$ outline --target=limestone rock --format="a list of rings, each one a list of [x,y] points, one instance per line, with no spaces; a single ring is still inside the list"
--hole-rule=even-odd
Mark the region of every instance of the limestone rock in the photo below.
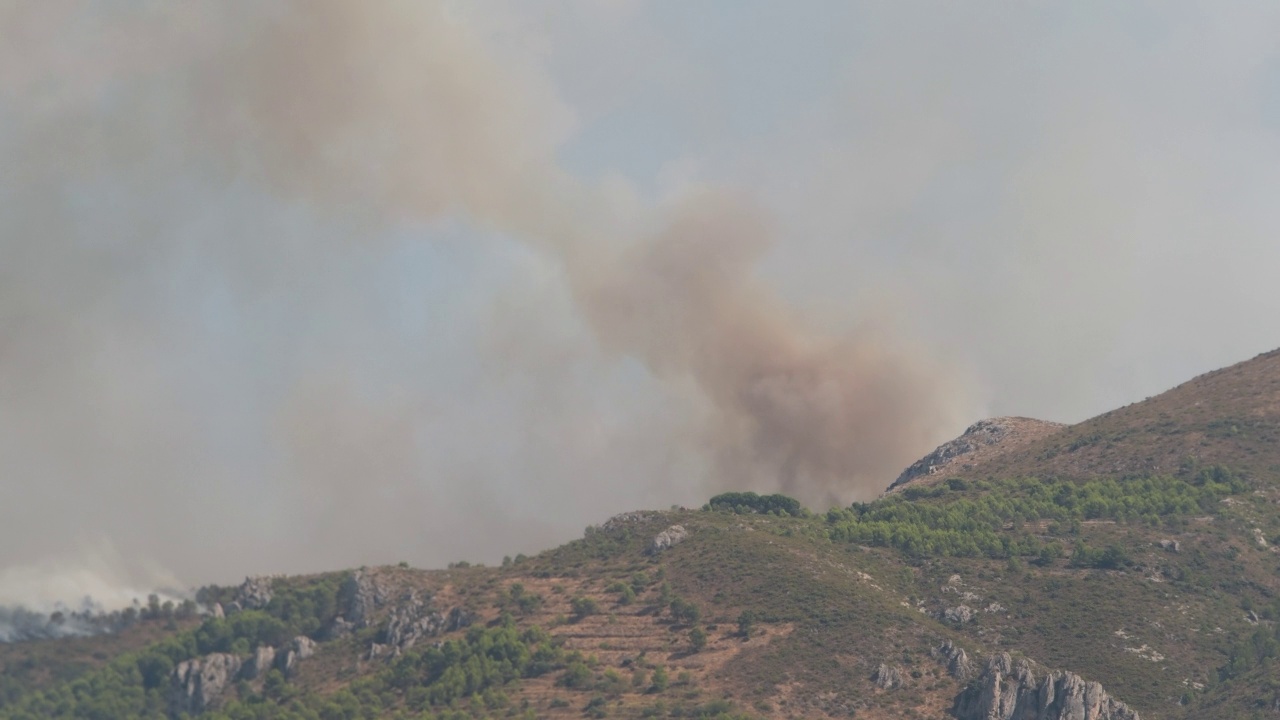
[[[344,582],[339,594],[340,604],[344,611],[342,617],[356,628],[363,628],[372,624],[374,611],[384,605],[387,599],[387,593],[374,577],[362,570],[357,570]]]
[[[1024,445],[1065,428],[1062,424],[1020,417],[998,417],[979,421],[968,427],[961,436],[942,445],[907,468],[889,487],[890,491],[908,484],[917,478],[933,475],[950,476],[964,469],[965,464],[988,458]]]
[[[446,623],[446,618],[440,613],[432,609],[427,600],[422,599],[415,590],[410,590],[391,611],[384,634],[387,644],[398,648],[409,649],[421,638],[441,633]]]
[[[872,675],[872,679],[876,687],[887,690],[897,689],[903,685],[902,674],[900,668],[896,666],[892,666],[882,663]]]
[[[429,599],[422,599],[416,590],[411,590],[391,609],[386,627],[383,633],[383,639],[387,645],[401,650],[410,648],[422,638],[435,636],[470,626],[473,621],[473,614],[464,608],[454,607],[447,614],[443,614],[432,607]]]
[[[348,621],[343,616],[337,616],[325,631],[323,639],[331,640],[343,637],[349,634],[356,629],[354,624]]]
[[[599,527],[603,531],[610,532],[620,530],[632,525],[640,524],[660,514],[655,511],[632,511],[613,516],[606,521]]]
[[[1161,548],[1174,553],[1180,553],[1180,541],[1169,539],[1163,539],[1158,543]]]
[[[246,578],[238,590],[236,596],[235,601],[241,609],[252,610],[264,609],[270,602],[272,597],[272,578],[263,576]]]
[[[316,651],[317,645],[311,638],[304,636],[298,636],[293,639],[292,644],[292,650],[297,654],[300,659],[306,659],[312,657]]]
[[[215,602],[212,607],[210,611],[211,616],[217,619],[221,619],[225,618],[225,613],[223,607],[220,603]]]
[[[651,552],[658,553],[668,549],[684,541],[689,535],[688,531],[681,525],[674,525],[659,533],[653,538],[650,548]]]
[[[386,657],[391,658],[400,655],[399,648],[390,645],[375,642],[371,644],[365,659],[370,660]]]
[[[1140,720],[1138,713],[1108,695],[1099,683],[1086,681],[1074,673],[1050,670],[1038,681],[1031,661],[1023,659],[1015,661],[1007,652],[991,657],[979,678],[968,686],[956,699],[952,711],[957,720]]]
[[[943,613],[943,618],[947,621],[962,625],[972,621],[977,614],[973,609],[966,605],[961,605],[956,607],[946,608]]]
[[[242,666],[242,660],[235,655],[224,653],[214,653],[201,658],[184,661],[176,666],[171,677],[171,702],[175,711],[196,714],[213,707],[238,675]]]
[[[275,665],[277,657],[277,651],[275,647],[263,645],[258,647],[244,664],[241,675],[247,679],[256,679],[266,674]]]
[[[965,650],[957,646],[950,640],[946,640],[938,648],[934,649],[933,654],[947,669],[948,674],[965,684],[975,675],[975,669]]]
[[[449,612],[443,632],[451,632],[471,626],[476,618],[473,612],[461,607],[454,607]]]
[[[293,639],[289,648],[283,652],[279,666],[286,676],[291,676],[296,670],[298,661],[309,658],[315,654],[317,645],[314,641],[305,636],[298,636]]]

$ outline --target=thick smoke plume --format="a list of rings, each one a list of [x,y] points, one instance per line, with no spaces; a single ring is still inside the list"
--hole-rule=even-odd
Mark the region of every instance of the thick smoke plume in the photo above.
[[[753,277],[754,267],[771,243],[767,220],[749,204],[713,191],[694,192],[667,215],[641,224],[657,225],[656,235],[635,234],[590,208],[606,201],[599,192],[576,185],[555,164],[553,101],[535,96],[538,80],[511,74],[441,6],[416,3],[370,7],[338,2],[287,6],[231,58],[217,54],[198,63],[200,123],[221,156],[240,160],[234,170],[317,207],[344,206],[385,219],[398,216],[426,220],[456,214],[530,243],[559,262],[580,311],[604,345],[619,356],[639,358],[658,378],[692,382],[700,398],[710,402],[710,422],[698,438],[712,459],[711,487],[751,486],[789,491],[817,505],[868,496],[950,423],[950,389],[939,373],[874,334],[820,335],[789,311],[776,294]]]
[[[786,491],[816,505],[869,497],[955,423],[963,396],[953,376],[881,328],[804,318],[754,273],[773,240],[765,213],[731,191],[703,188],[649,204],[627,189],[583,183],[559,166],[556,149],[575,121],[547,80],[522,59],[491,47],[457,8],[447,3],[325,1],[251,4],[10,4],[0,11],[0,218],[0,423],[5,496],[0,516],[0,567],[32,558],[15,540],[41,527],[51,553],[83,541],[76,527],[110,534],[128,556],[157,558],[195,581],[242,572],[312,569],[406,556],[438,563],[450,557],[532,549],[627,503],[695,502],[721,487]],[[388,339],[386,313],[430,313],[452,293],[384,300],[378,289],[420,242],[459,233],[473,235],[479,250],[531,271],[485,312],[462,314],[483,326],[471,378],[456,389],[447,369],[423,387],[444,337],[409,344]],[[593,402],[593,378],[609,378],[611,398],[634,398],[636,409]],[[490,398],[515,376],[542,395]],[[527,316],[530,299],[565,311],[566,321]]]

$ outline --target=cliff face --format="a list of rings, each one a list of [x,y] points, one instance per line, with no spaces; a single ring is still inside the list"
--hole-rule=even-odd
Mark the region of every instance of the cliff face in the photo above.
[[[1048,671],[1038,680],[1033,665],[1025,660],[1014,661],[1008,653],[991,657],[980,676],[957,697],[952,713],[959,720],[1140,720],[1138,713],[1108,695],[1099,683],[1086,681],[1073,673],[1061,671]]]

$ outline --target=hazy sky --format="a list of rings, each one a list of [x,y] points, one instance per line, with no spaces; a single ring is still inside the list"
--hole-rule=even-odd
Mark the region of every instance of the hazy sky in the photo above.
[[[185,584],[403,560],[426,566],[541,550],[623,509],[699,503],[718,488],[786,489],[816,505],[870,498],[908,463],[983,415],[1017,414],[1070,422],[1143,398],[1199,373],[1280,346],[1280,7],[1270,2],[513,2],[0,2],[0,603],[47,599],[112,585]]]

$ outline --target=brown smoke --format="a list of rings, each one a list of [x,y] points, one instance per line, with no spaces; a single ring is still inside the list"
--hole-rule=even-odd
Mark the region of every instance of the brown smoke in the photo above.
[[[715,484],[720,487],[752,487],[794,494],[813,504],[838,503],[877,492],[888,475],[940,431],[951,389],[939,371],[911,357],[874,332],[821,335],[787,309],[773,291],[753,277],[753,267],[770,244],[769,223],[756,210],[725,194],[705,194],[690,198],[666,220],[664,230],[629,247],[604,271],[578,280],[587,288],[578,296],[600,339],[616,352],[637,356],[660,378],[691,377],[714,406],[713,421],[703,439],[716,462]]]
[[[558,165],[555,152],[575,120],[537,69],[493,47],[446,2],[317,0],[258,4],[190,3],[101,8],[64,45],[53,41],[78,14],[72,5],[52,2],[0,8],[0,149],[12,174],[2,181],[0,334],[0,422],[16,429],[0,472],[30,479],[0,514],[0,547],[17,548],[38,517],[67,516],[67,527],[112,535],[125,555],[151,550],[168,566],[182,562],[199,574],[232,575],[248,557],[282,570],[390,560],[407,544],[430,548],[427,561],[532,549],[617,509],[593,472],[605,455],[648,474],[648,502],[696,501],[715,488],[749,488],[790,492],[815,505],[869,498],[953,424],[954,378],[884,331],[808,320],[754,273],[772,241],[769,219],[750,200],[722,190],[695,191],[667,206],[620,214],[614,192],[581,184]],[[546,263],[593,342],[553,334],[516,344],[522,352],[543,344],[537,358],[501,350],[529,326],[518,296],[489,316],[495,339],[478,363],[498,377],[512,366],[537,377],[549,415],[566,396],[591,393],[573,373],[589,364],[640,361],[662,396],[640,425],[601,431],[613,418],[567,420],[551,434],[530,416],[527,446],[502,437],[475,439],[513,475],[532,457],[540,467],[573,471],[549,492],[565,497],[560,518],[521,516],[516,502],[478,482],[492,466],[453,456],[426,472],[417,463],[453,450],[422,439],[483,399],[365,386],[345,369],[363,363],[370,289],[378,280],[358,265],[388,227],[456,222],[521,242]],[[292,354],[279,365],[293,378],[284,397],[255,393],[253,373],[228,373],[226,393],[186,374],[199,364],[201,336],[179,309],[152,302],[200,262],[217,266],[209,285],[248,318],[284,298],[309,310],[304,320],[340,328],[341,342],[289,345],[288,330],[260,342]],[[185,186],[223,191],[254,209],[264,195],[284,209],[221,219],[181,192]],[[264,431],[260,457],[229,457],[208,434],[249,418]],[[105,180],[115,194],[88,205],[75,189]],[[298,206],[323,221],[298,231],[287,214]],[[188,239],[199,222],[221,229],[217,242]],[[192,399],[229,397],[225,419]],[[219,515],[236,517],[241,526],[220,536]],[[266,515],[283,502],[297,518]],[[483,538],[462,517],[483,519]],[[0,564],[18,560],[15,550],[0,551]],[[86,228],[79,215],[108,220]]]
[[[430,219],[453,211],[527,241],[559,259],[582,312],[606,349],[640,359],[659,378],[691,379],[713,407],[711,425],[699,439],[714,460],[714,487],[750,486],[793,493],[814,504],[870,496],[949,424],[951,388],[936,369],[913,359],[874,333],[823,336],[790,311],[772,290],[753,277],[754,267],[771,242],[767,219],[746,201],[709,190],[682,201],[654,236],[628,240],[623,230],[583,211],[600,199],[569,181],[554,164],[553,110],[501,67],[492,54],[436,4],[366,5],[333,2],[302,4],[282,13],[229,61],[221,55],[203,68],[201,98],[211,103],[204,117],[220,120],[212,135],[286,193],[317,203]]]

